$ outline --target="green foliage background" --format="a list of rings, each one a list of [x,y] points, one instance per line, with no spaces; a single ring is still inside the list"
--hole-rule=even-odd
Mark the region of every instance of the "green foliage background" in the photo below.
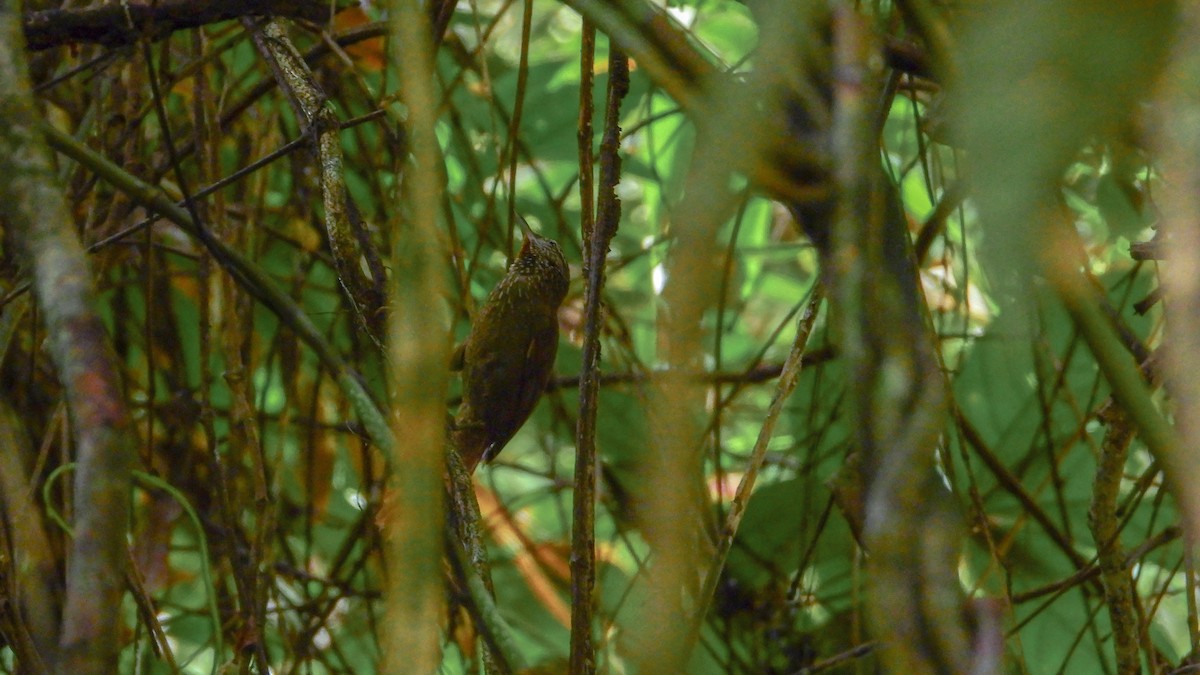
[[[1151,350],[1162,342],[1161,305],[1133,311],[1157,287],[1156,264],[1132,260],[1128,244],[1152,237],[1158,176],[1138,118],[1166,58],[1172,8],[1088,13],[1079,2],[1015,3],[945,13],[961,54],[960,88],[946,96],[938,79],[901,75],[883,127],[880,160],[899,189],[914,238],[970,166],[978,189],[949,214],[921,264],[921,279],[957,409],[938,451],[938,470],[965,523],[957,574],[966,595],[1002,617],[1005,669],[1015,672],[1113,672],[1113,646],[1088,515],[1108,387],[1065,310],[1035,270],[1037,194],[1056,190],[1068,205],[1089,269],[1123,326]],[[162,223],[97,250],[92,260],[140,439],[140,469],[174,486],[201,515],[194,523],[171,495],[141,482],[134,496],[133,557],[172,658],[155,653],[148,619],[129,595],[119,617],[127,630],[121,666],[131,672],[205,672],[226,663],[290,672],[372,672],[378,662],[383,560],[375,513],[387,500],[383,459],[369,443],[340,390],[306,347],[242,292],[174,225]],[[555,387],[497,461],[477,474],[499,604],[528,666],[565,672],[571,504],[582,298],[577,138],[581,17],[562,3],[534,1],[521,126],[510,135],[522,43],[519,4],[481,0],[458,5],[437,55],[440,148],[444,154],[443,261],[457,294],[445,299],[456,340],[505,267],[515,236],[505,217],[508,198],[540,231],[562,242],[575,279],[564,307]],[[834,499],[856,424],[845,407],[846,369],[823,313],[798,387],[786,408],[689,668],[691,672],[801,672],[871,643],[862,605],[873,589],[846,509]],[[603,467],[598,528],[598,642],[601,668],[621,673],[623,635],[656,628],[638,624],[636,584],[648,550],[634,523],[646,485],[641,468],[655,447],[645,401],[662,370],[663,287],[685,181],[698,137],[693,121],[635,62],[622,114],[622,220],[608,260],[597,442]],[[816,253],[780,205],[744,182],[738,208],[719,233],[724,258],[712,262],[722,290],[705,319],[711,346],[696,377],[710,382],[703,453],[713,516],[724,514],[760,427],[800,312],[820,275]],[[328,258],[312,158],[303,148],[232,184],[207,201],[216,231],[270,273],[383,398],[386,366],[353,319]],[[1179,666],[1197,644],[1194,591],[1177,526],[1180,517],[1136,438],[1122,480],[1122,548],[1132,552],[1146,667]],[[347,185],[383,251],[403,235],[392,212],[404,159],[393,71],[376,36],[318,61],[315,70],[340,120],[385,108],[388,115],[343,131]],[[41,91],[49,120],[177,196],[139,57],[133,52]],[[198,106],[221,115],[271,76],[236,21],[174,36],[154,46],[176,135],[193,138]],[[54,372],[41,354],[37,316],[17,293],[19,265],[5,248],[3,385],[30,444],[18,451],[39,488],[67,457]],[[248,100],[208,142],[219,176],[183,163],[193,187],[234,172],[301,134],[284,97],[273,90]],[[730,74],[756,67],[757,15],[733,0],[669,2],[670,15]],[[72,163],[61,166],[86,244],[96,242],[147,214]],[[465,614],[455,608],[445,622],[445,672],[465,672],[478,654]],[[42,82],[103,51],[90,47],[34,54]],[[56,551],[65,537],[47,515],[71,507],[63,483],[50,483],[40,517]],[[863,7],[883,33],[915,41],[889,2]],[[291,31],[302,51],[323,39],[314,26]],[[508,151],[518,152],[515,195],[506,195]],[[868,671],[876,655],[857,653],[837,666]],[[200,533],[204,532],[215,598],[206,589]],[[12,651],[0,643],[0,670],[18,672]],[[606,72],[597,72],[593,101],[602,110]],[[210,603],[219,611],[223,650],[218,654]],[[601,33],[595,63],[604,65],[609,42]]]

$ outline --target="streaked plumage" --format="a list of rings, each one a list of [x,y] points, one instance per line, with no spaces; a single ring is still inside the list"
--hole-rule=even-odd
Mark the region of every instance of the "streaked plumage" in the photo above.
[[[503,278],[491,292],[476,317],[462,351],[463,400],[455,421],[453,436],[455,444],[470,472],[482,461],[489,461],[498,454],[529,417],[543,392],[553,367],[558,343],[557,311],[566,295],[569,283],[569,272],[561,249],[557,243],[526,231],[525,242]]]

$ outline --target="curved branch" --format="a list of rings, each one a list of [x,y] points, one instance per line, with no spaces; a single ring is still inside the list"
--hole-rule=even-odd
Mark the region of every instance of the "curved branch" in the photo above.
[[[134,443],[116,356],[103,323],[95,308],[98,304],[88,261],[38,127],[42,116],[34,103],[17,16],[0,4],[0,118],[8,122],[0,131],[0,219],[11,227],[30,269],[53,360],[68,403],[77,469],[74,482],[74,534],[67,566],[66,593],[57,658],[48,658],[59,672],[100,673],[116,672],[122,622],[111,620],[123,594]]]
[[[112,47],[130,45],[140,39],[155,41],[166,38],[174,32],[246,16],[276,15],[319,22],[330,17],[329,3],[313,0],[295,2],[288,0],[209,0],[205,3],[186,0],[170,0],[150,4],[114,3],[82,8],[48,10],[29,13],[23,17],[24,31],[29,49],[37,51],[70,44],[88,43]]]

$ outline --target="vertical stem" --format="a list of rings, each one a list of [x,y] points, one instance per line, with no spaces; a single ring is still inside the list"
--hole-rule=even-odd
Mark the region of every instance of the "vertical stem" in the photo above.
[[[947,390],[918,283],[918,275],[900,199],[881,170],[874,110],[883,90],[873,57],[878,44],[865,18],[846,7],[834,11],[833,158],[838,197],[829,272],[839,318],[840,340],[849,371],[849,396],[868,487],[863,536],[871,556],[868,564],[873,587],[867,603],[875,634],[886,646],[882,656],[885,670],[904,673],[967,672],[973,661],[970,637],[961,617],[962,593],[954,570],[961,536],[950,498],[936,477],[934,459],[947,416]]]
[[[448,313],[438,300],[448,295],[446,255],[439,242],[437,216],[442,193],[436,168],[440,158],[435,129],[438,98],[433,89],[433,58],[428,17],[417,0],[397,0],[391,4],[393,58],[399,75],[400,95],[408,110],[407,129],[414,161],[403,169],[401,208],[393,222],[392,281],[387,351],[390,369],[391,424],[394,436],[406,440],[396,446],[388,484],[395,506],[383,528],[388,569],[381,671],[437,673],[441,660],[441,625],[444,619],[442,575],[445,393],[448,379],[449,345]]]
[[[572,611],[571,674],[582,674],[595,672],[595,658],[592,640],[593,594],[595,582],[595,535],[594,530],[596,449],[595,445],[600,347],[599,337],[602,323],[601,299],[605,280],[605,260],[620,219],[620,201],[614,192],[620,177],[620,105],[629,88],[628,59],[615,45],[610,45],[608,83],[603,136],[600,148],[600,182],[598,210],[594,230],[585,240],[591,243],[588,247],[585,302],[583,359],[580,380],[580,411],[576,442],[577,447],[572,542]],[[591,96],[586,89],[582,95]]]
[[[584,253],[583,270],[585,281],[584,340],[580,379],[579,419],[577,423],[572,532],[571,579],[572,610],[571,617],[570,670],[572,674],[592,673],[595,669],[595,656],[592,638],[593,600],[595,577],[595,534],[594,530],[595,496],[595,428],[598,386],[599,336],[599,284],[604,283],[603,262],[599,273],[591,262],[595,228],[593,164],[593,98],[596,32],[593,23],[584,18],[581,37],[580,82],[580,107],[577,136],[579,158],[580,225]]]
[[[130,473],[135,451],[130,418],[125,407],[118,363],[102,321],[94,309],[98,304],[89,265],[39,127],[42,115],[35,105],[30,85],[19,3],[0,3],[0,118],[7,122],[0,130],[0,218],[10,227],[28,263],[51,354],[68,404],[75,457],[73,536],[66,571],[66,593],[57,658],[47,658],[60,673],[116,673],[123,622],[112,620],[123,596],[130,506]]]
[[[1165,305],[1167,336],[1164,342],[1168,367],[1166,384],[1175,404],[1175,425],[1179,439],[1171,458],[1160,458],[1184,516],[1190,549],[1193,556],[1200,541],[1200,491],[1194,480],[1200,459],[1200,379],[1193,375],[1200,363],[1200,257],[1200,231],[1196,226],[1200,211],[1200,154],[1200,96],[1196,87],[1200,80],[1200,42],[1195,31],[1200,27],[1200,9],[1193,3],[1185,3],[1183,21],[1172,62],[1163,78],[1161,114],[1157,143],[1165,181],[1162,199],[1162,230],[1171,237],[1169,251],[1163,271],[1163,284],[1169,297]],[[1146,431],[1135,415],[1141,435],[1146,439]]]
[[[1123,410],[1116,406],[1110,406],[1099,415],[1108,428],[1100,450],[1088,520],[1097,548],[1097,557],[1113,634],[1113,648],[1115,653],[1118,673],[1129,675],[1141,672],[1138,635],[1138,621],[1135,605],[1133,579],[1125,564],[1125,554],[1120,543],[1120,527],[1118,509],[1119,490],[1134,430]]]
[[[594,24],[584,17],[581,34],[580,85],[580,109],[577,133],[577,142],[579,161],[580,227],[584,252],[591,251],[591,240],[595,221],[593,168],[594,156],[592,148],[593,140],[593,98],[596,30]],[[588,275],[589,263],[586,252],[584,258],[584,275]]]
[[[516,200],[515,191],[517,162],[519,153],[519,137],[528,77],[528,56],[532,18],[532,0],[525,0],[523,5],[521,48],[520,52],[514,105],[509,130],[509,157],[507,213],[508,233],[508,251],[512,250],[511,242],[512,232],[511,226],[516,220]]]

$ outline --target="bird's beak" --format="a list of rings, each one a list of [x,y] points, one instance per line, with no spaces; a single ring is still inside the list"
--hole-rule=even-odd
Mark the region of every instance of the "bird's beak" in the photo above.
[[[523,242],[518,255],[523,255],[527,253],[535,240],[541,239],[542,238],[531,230],[527,230],[523,239]]]

